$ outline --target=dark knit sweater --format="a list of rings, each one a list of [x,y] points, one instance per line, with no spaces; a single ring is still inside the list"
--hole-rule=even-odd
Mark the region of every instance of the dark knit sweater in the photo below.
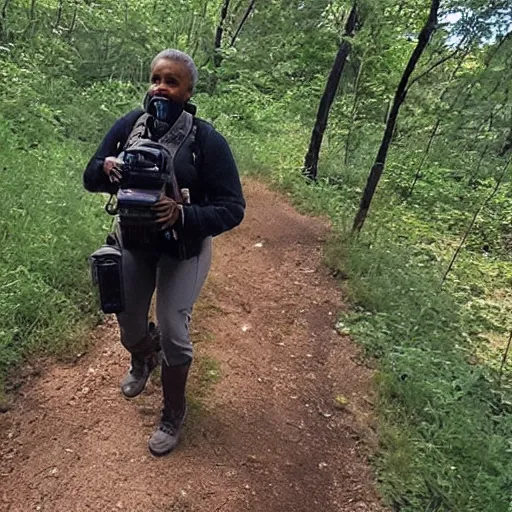
[[[191,197],[191,205],[184,205],[184,215],[183,232],[189,243],[188,257],[194,256],[202,240],[208,236],[214,236],[233,228],[241,222],[244,216],[245,204],[238,172],[232,153],[225,138],[206,122],[196,118],[197,131],[196,140],[199,155],[192,155],[189,147],[179,151],[175,157],[175,172],[180,188],[189,188]],[[122,150],[136,121],[143,113],[142,109],[137,109],[118,119],[106,135],[85,169],[83,180],[85,188],[92,192],[116,192],[116,186],[111,184],[103,169],[104,159],[109,156],[117,156]]]

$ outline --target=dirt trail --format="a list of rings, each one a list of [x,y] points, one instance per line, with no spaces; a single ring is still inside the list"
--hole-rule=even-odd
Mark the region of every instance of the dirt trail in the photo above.
[[[215,240],[214,265],[192,323],[197,358],[189,389],[191,412],[180,448],[171,456],[156,460],[147,453],[146,441],[159,417],[161,394],[153,381],[145,393],[133,401],[122,399],[117,386],[128,364],[128,357],[119,345],[116,325],[111,320],[94,331],[95,346],[74,365],[52,364],[37,378],[25,385],[13,409],[0,416],[0,510],[12,512],[46,511],[209,512],[284,512],[381,511],[366,458],[372,441],[370,374],[352,341],[334,332],[336,314],[343,306],[337,286],[321,263],[322,246],[329,232],[324,222],[299,215],[282,198],[255,181],[245,181],[248,211],[243,226]],[[348,404],[341,408],[334,398],[344,396]]]

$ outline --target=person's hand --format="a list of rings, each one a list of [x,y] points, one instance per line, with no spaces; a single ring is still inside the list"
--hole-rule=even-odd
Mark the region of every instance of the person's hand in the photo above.
[[[104,173],[108,176],[111,183],[116,183],[116,184],[120,183],[122,176],[122,172],[120,164],[121,163],[116,157],[110,156],[105,158],[103,165],[103,169]]]
[[[154,222],[163,230],[171,227],[175,224],[179,217],[180,213],[180,207],[178,203],[172,199],[164,195],[163,194],[160,198],[152,207],[153,213],[154,211],[157,217]]]

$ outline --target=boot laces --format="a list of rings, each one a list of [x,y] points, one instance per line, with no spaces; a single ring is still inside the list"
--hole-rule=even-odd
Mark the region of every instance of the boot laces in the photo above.
[[[159,429],[166,433],[170,435],[175,435],[184,419],[186,408],[184,405],[179,411],[171,410],[169,414],[165,415],[165,419],[160,422]]]
[[[168,422],[161,422],[158,428],[163,432],[171,436],[175,436],[176,432],[176,428],[175,427],[172,423]]]

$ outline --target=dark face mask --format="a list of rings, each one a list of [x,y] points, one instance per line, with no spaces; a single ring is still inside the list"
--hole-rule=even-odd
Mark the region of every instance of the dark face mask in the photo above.
[[[160,96],[151,96],[147,93],[144,100],[144,107],[145,111],[159,121],[171,124],[174,123],[183,111],[183,106],[174,102],[168,98]]]

